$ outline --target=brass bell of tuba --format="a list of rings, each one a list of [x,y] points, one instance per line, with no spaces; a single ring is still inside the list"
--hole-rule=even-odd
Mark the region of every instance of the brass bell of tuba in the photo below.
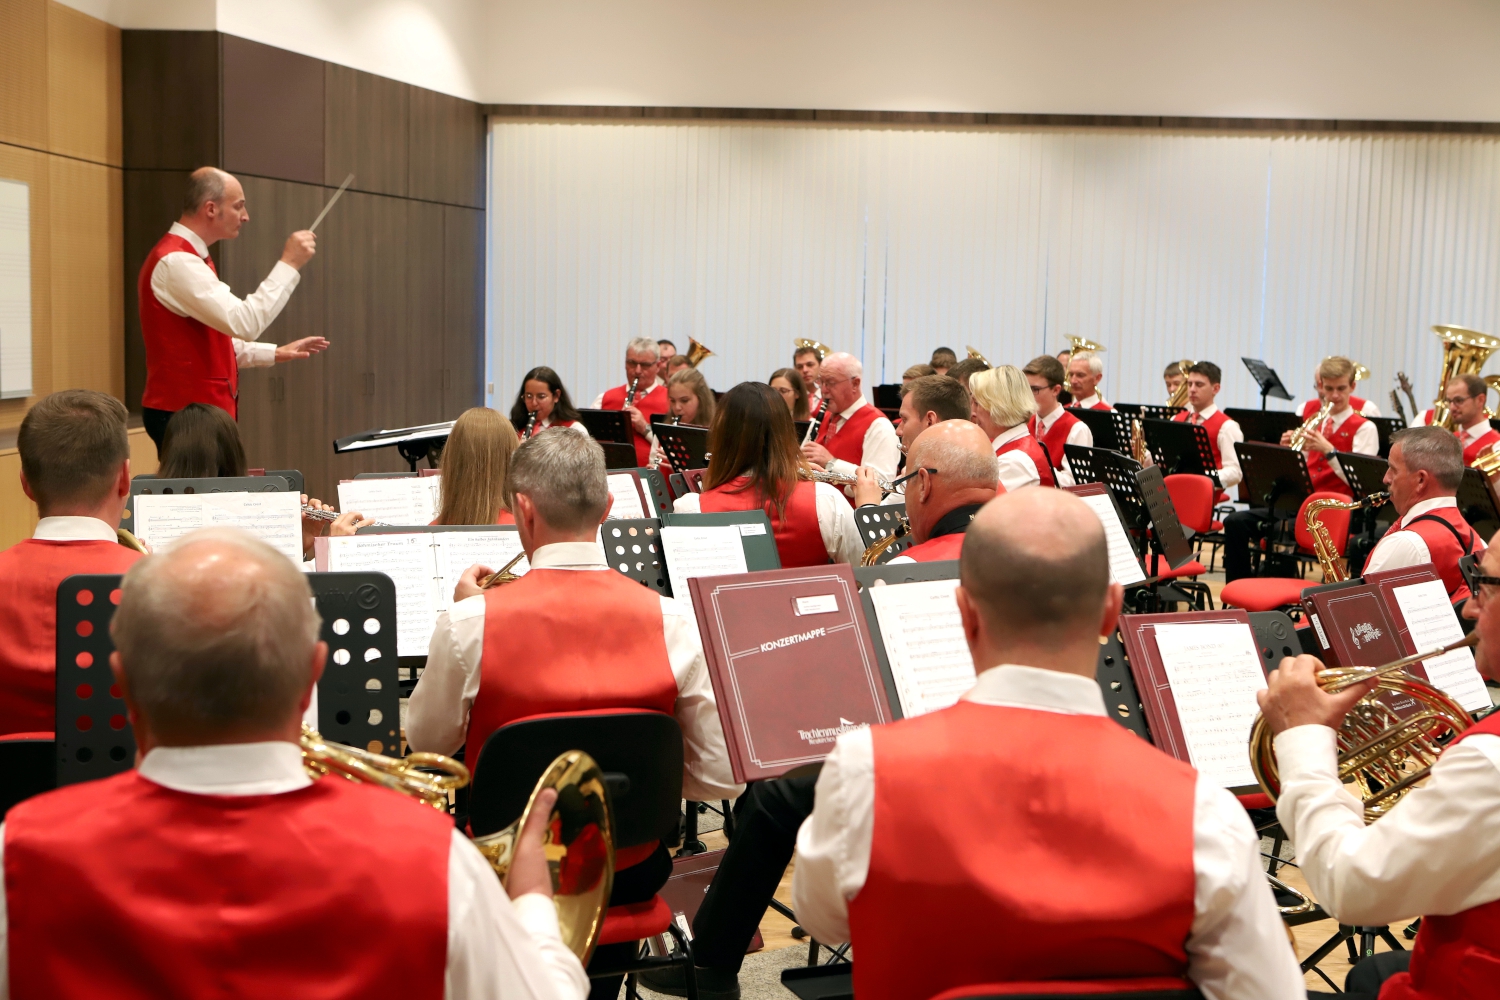
[[[1188,370],[1194,363],[1191,359],[1183,359],[1178,362],[1179,369],[1182,377],[1181,381],[1169,398],[1166,405],[1170,407],[1183,407],[1187,404],[1188,392],[1188,384],[1187,380]]]
[[[966,345],[967,354],[967,358],[979,361],[989,367],[990,364],[985,356],[976,348],[971,345]]]
[[[1448,324],[1437,324],[1430,329],[1443,343],[1443,364],[1437,396],[1433,405],[1433,424],[1454,431],[1446,400],[1446,385],[1455,378],[1467,374],[1478,374],[1492,353],[1500,348],[1500,338],[1459,326]]]
[[[711,356],[715,353],[690,336],[686,356],[690,366],[696,368],[700,362]]]
[[[1085,351],[1097,353],[1101,353],[1106,351],[1105,347],[1087,338],[1070,334],[1066,339],[1071,343],[1071,353],[1077,353]]]
[[[816,353],[820,362],[834,352],[832,348],[816,340],[807,338],[794,338],[794,348],[798,351],[810,349]]]

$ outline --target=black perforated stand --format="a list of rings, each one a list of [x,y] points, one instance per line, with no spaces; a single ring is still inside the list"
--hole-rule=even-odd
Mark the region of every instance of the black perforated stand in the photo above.
[[[1144,436],[1155,463],[1166,474],[1194,474],[1208,476],[1213,482],[1216,489],[1221,486],[1211,444],[1205,427],[1186,422],[1152,419],[1147,419],[1142,422]]]
[[[708,429],[691,425],[674,425],[666,423],[655,426],[657,438],[673,470],[678,473],[697,468],[702,468],[707,465],[708,439]]]
[[[671,596],[671,589],[660,539],[661,522],[657,519],[610,519],[601,526],[601,537],[606,560],[613,569],[665,596]]]
[[[855,509],[855,522],[866,549],[892,534],[905,519],[906,507],[904,503],[862,506]],[[879,563],[886,563],[911,545],[912,537],[908,534],[894,541],[880,556]]]
[[[1094,458],[1095,448],[1075,445],[1065,444],[1064,449],[1065,458],[1072,473],[1075,484],[1096,483],[1101,481]]]
[[[1148,419],[1171,421],[1174,416],[1183,411],[1184,407],[1155,404],[1129,403],[1118,402],[1114,404],[1115,410],[1131,418]]]
[[[673,509],[673,495],[660,471],[654,468],[637,467],[630,470],[639,474],[642,485],[645,490],[649,491],[657,509],[658,515],[664,512],[671,513]]]
[[[118,774],[133,767],[136,749],[133,731],[126,717],[126,708],[110,673],[109,656],[115,650],[108,629],[117,605],[121,575],[109,574],[68,576],[57,588],[56,682],[56,741],[58,787]]]
[[[1115,411],[1087,410],[1069,408],[1069,412],[1088,426],[1091,432],[1095,448],[1122,452],[1130,439],[1128,425],[1125,429],[1123,438],[1120,432],[1120,425]]]

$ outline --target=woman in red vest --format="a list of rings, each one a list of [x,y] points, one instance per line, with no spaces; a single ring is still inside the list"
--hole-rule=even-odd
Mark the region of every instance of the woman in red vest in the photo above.
[[[1028,421],[1037,412],[1034,396],[1024,375],[1014,366],[1004,365],[971,375],[969,385],[973,401],[972,419],[991,440],[999,463],[1000,481],[1009,492],[1032,485],[1057,486],[1052,465],[1047,453],[1028,428]]]
[[[511,457],[519,443],[515,428],[506,417],[491,408],[475,407],[464,412],[455,423],[442,454],[442,500],[438,517],[431,523],[441,525],[470,525],[513,524],[514,520],[504,501],[506,479]]]
[[[716,409],[716,400],[713,392],[702,373],[690,367],[680,369],[669,377],[667,384],[669,411],[673,423],[706,428],[711,427]],[[648,466],[661,469],[664,477],[669,476],[672,470],[659,439],[653,441]]]
[[[810,419],[808,389],[795,369],[783,368],[773,372],[767,383],[780,394],[786,402],[791,412],[794,421],[805,421]]]
[[[537,366],[525,374],[509,416],[512,426],[521,429],[522,440],[550,427],[572,427],[586,434],[580,421],[580,416],[558,374],[551,367]]]
[[[676,512],[712,512],[764,509],[769,517],[783,568],[840,562],[857,563],[864,551],[849,503],[833,485],[799,480],[799,473],[808,467],[799,452],[790,414],[780,394],[765,384],[746,382],[736,386],[722,397],[710,436],[710,463],[702,482],[703,494],[683,496],[674,505]]]

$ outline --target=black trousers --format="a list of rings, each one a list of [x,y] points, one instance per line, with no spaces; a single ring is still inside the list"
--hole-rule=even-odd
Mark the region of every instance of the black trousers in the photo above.
[[[1394,975],[1408,970],[1412,952],[1408,951],[1383,952],[1360,960],[1347,974],[1343,994],[1330,994],[1309,991],[1308,997],[1339,997],[1343,1000],[1376,1000],[1384,983]]]
[[[737,973],[761,920],[792,857],[798,829],[813,810],[817,774],[752,782],[735,805],[735,833],[693,922],[695,960],[697,965]]]
[[[170,419],[176,411],[167,411],[143,407],[142,413],[144,429],[155,444],[159,459],[162,453],[165,430]]]
[[[610,907],[648,901],[665,885],[672,872],[671,856],[666,847],[659,844],[656,851],[641,863],[616,872],[609,901]],[[638,941],[596,947],[591,964],[614,964],[635,959],[639,948]],[[623,975],[591,980],[589,1000],[615,1000],[624,981]]]
[[[1272,521],[1269,510],[1265,508],[1252,508],[1230,514],[1224,520],[1224,562],[1226,583],[1252,575],[1251,546],[1266,536],[1267,530]]]

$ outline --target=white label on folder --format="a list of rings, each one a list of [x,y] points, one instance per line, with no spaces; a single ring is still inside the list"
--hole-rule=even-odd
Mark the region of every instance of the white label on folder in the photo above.
[[[1330,648],[1326,633],[1323,628],[1318,615],[1312,614],[1309,616],[1314,627],[1322,649],[1326,649]]]
[[[832,613],[839,611],[836,596],[831,594],[806,597],[795,598],[795,611],[798,616]]]
[[[755,523],[743,523],[738,526],[741,536],[762,536],[766,534],[766,526],[762,523],[757,522]]]

